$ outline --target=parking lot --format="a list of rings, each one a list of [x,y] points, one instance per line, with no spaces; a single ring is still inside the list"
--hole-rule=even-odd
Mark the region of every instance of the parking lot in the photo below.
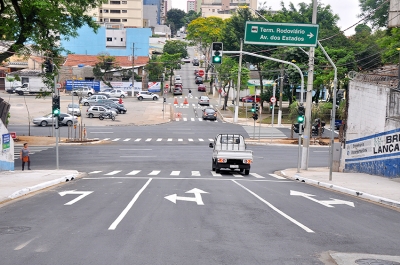
[[[105,126],[136,125],[157,124],[170,121],[171,109],[170,105],[164,103],[164,119],[163,116],[163,103],[162,99],[155,101],[140,101],[136,98],[130,96],[123,99],[123,104],[127,109],[127,114],[119,114],[114,121],[107,119],[101,121],[97,118],[90,119],[85,116],[87,106],[81,106],[82,117],[79,117],[79,122],[86,126]],[[32,126],[32,119],[38,117],[51,113],[52,109],[52,101],[51,96],[44,98],[38,98],[34,95],[29,95],[21,96],[14,94],[9,94],[4,91],[1,91],[0,97],[11,104],[9,124],[12,125],[28,125],[30,120]],[[77,96],[72,97],[71,94],[61,93],[60,106],[61,104],[61,111],[66,113],[68,104],[73,102],[76,103],[80,100]]]

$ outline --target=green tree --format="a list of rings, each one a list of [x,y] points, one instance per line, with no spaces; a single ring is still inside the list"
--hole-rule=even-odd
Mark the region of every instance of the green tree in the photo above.
[[[88,9],[95,8],[106,2],[105,0],[54,0],[50,1],[44,0],[14,1],[4,0],[0,0],[0,35],[3,40],[11,41],[10,45],[0,52],[0,63],[16,53],[23,54],[30,54],[32,50],[39,52],[44,51],[46,55],[53,58],[58,57],[62,48],[56,45],[60,40],[60,36],[67,38],[77,36],[77,30],[86,24],[95,30],[100,26],[86,13]],[[25,46],[28,42],[31,44],[29,49]]]
[[[200,17],[201,17],[201,12],[196,13],[194,10],[190,10],[185,16],[184,21],[185,21],[185,25],[187,28],[188,24],[189,24],[194,20]]]
[[[116,58],[106,53],[101,53],[97,58],[100,62],[96,63],[93,69],[93,73],[96,79],[103,81],[106,85],[112,88],[112,86],[109,80],[110,80],[111,76],[110,75],[110,70],[114,69],[115,70],[121,69],[121,68],[116,62]]]
[[[364,17],[368,15],[369,14],[373,14],[364,21],[366,22],[370,22],[373,28],[387,27],[388,22],[388,18],[390,3],[390,1],[384,0],[359,0],[359,5],[361,9],[362,13],[359,17]]]
[[[187,47],[187,42],[185,42],[178,40],[167,40],[163,48],[163,53],[174,54],[180,54],[180,58],[184,58],[188,56]]]
[[[146,65],[145,69],[148,73],[148,77],[150,81],[158,81],[161,79],[164,72],[164,64],[161,60],[159,56],[153,55],[150,59],[148,64]]]
[[[168,25],[169,23],[171,30],[172,34],[176,34],[177,30],[178,30],[185,25],[185,21],[184,19],[186,15],[186,13],[180,9],[173,8],[167,12],[167,19],[166,24]]]
[[[179,69],[180,69],[181,65],[180,66],[181,60],[181,56],[178,52],[178,54],[173,54],[163,53],[160,58],[161,62],[163,62],[164,66],[166,70],[166,78],[170,77],[170,81],[171,87],[172,85],[172,77],[174,74],[174,70]],[[171,88],[170,86],[170,92],[172,89],[172,87]]]

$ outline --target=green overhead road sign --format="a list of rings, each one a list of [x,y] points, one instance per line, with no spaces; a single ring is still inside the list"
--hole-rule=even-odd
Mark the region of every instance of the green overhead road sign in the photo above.
[[[317,41],[319,25],[311,24],[303,24],[281,23],[257,22],[247,21],[246,23],[244,43],[247,44],[266,45],[285,46],[312,47],[317,47]]]

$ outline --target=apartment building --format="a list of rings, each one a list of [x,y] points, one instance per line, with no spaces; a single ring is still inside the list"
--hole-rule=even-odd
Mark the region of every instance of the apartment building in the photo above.
[[[123,0],[125,1],[117,0],[109,0],[109,1],[96,10],[92,10],[91,12],[94,13],[99,23],[122,23],[125,27],[138,28],[143,28],[143,0]]]
[[[195,10],[197,10],[196,5],[196,1],[194,0],[190,1],[187,1],[187,12],[192,11],[198,12]]]
[[[248,5],[251,9],[256,10],[257,8],[257,0],[203,0],[201,7],[202,16],[205,17],[214,16],[218,16],[222,14],[230,14],[232,10],[236,10],[239,6],[244,5]]]

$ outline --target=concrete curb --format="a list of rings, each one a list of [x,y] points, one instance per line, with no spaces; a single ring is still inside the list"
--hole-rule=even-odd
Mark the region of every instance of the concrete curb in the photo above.
[[[41,183],[30,187],[24,188],[15,192],[9,196],[7,197],[10,199],[14,199],[25,195],[42,189],[64,182],[70,181],[78,177],[79,173],[79,172],[64,176],[57,179]]]
[[[340,186],[327,183],[314,180],[302,177],[299,175],[295,174],[293,177],[289,176],[282,171],[281,170],[281,174],[286,177],[293,180],[297,180],[308,184],[319,186],[337,191],[357,197],[380,203],[386,205],[393,207],[400,208],[400,202],[389,199],[383,197],[377,196],[360,191],[358,191],[346,188]]]

